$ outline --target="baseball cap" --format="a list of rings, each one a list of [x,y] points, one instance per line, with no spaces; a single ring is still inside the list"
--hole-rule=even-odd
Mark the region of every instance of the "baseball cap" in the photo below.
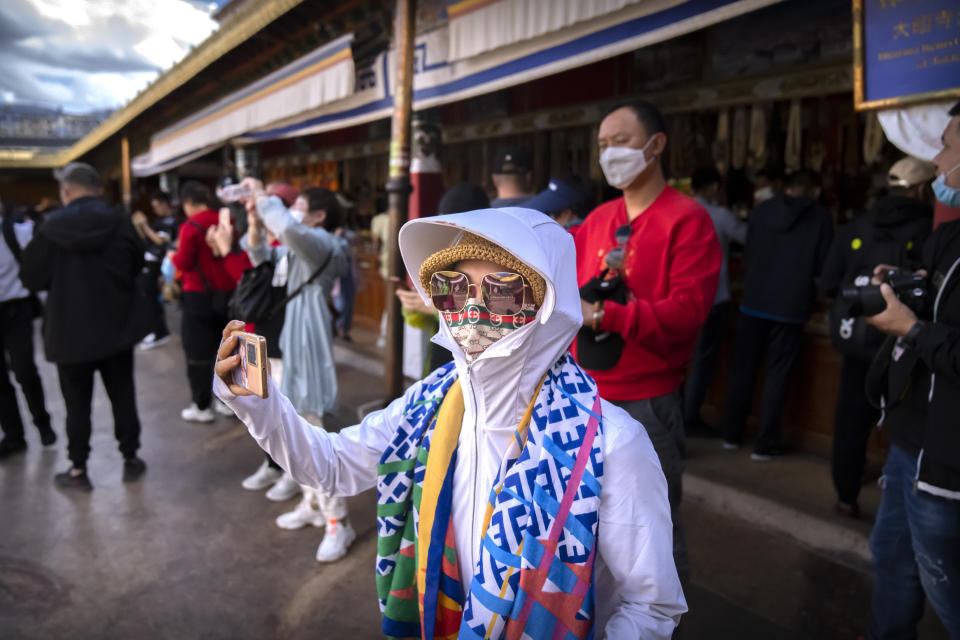
[[[931,181],[936,175],[936,167],[931,163],[911,157],[904,157],[893,165],[888,172],[887,181],[889,187],[911,187],[923,183]]]
[[[438,214],[451,214],[489,208],[490,204],[489,198],[483,188],[466,182],[462,183],[445,191],[438,204]]]
[[[561,178],[554,178],[550,180],[547,188],[532,197],[524,203],[523,207],[537,210],[549,215],[555,214],[569,208],[574,210],[582,203],[587,195],[568,181]]]
[[[72,162],[59,169],[54,171],[54,177],[59,182],[68,183],[86,187],[96,188],[101,186],[100,175],[94,167],[88,164],[80,162]]]
[[[496,156],[492,173],[497,174],[525,174],[532,170],[532,163],[530,155],[527,150],[521,147],[508,147],[499,150]]]

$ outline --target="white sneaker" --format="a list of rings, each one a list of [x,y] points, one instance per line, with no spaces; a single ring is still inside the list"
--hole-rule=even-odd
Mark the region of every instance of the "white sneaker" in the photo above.
[[[296,530],[308,525],[318,527],[322,527],[326,524],[322,513],[312,503],[311,496],[305,494],[303,498],[294,510],[283,514],[276,518],[276,523],[278,527],[288,530]]]
[[[215,411],[221,415],[229,417],[235,417],[235,412],[220,400],[217,398],[213,398],[211,405]]]
[[[727,441],[723,441],[722,446],[723,450],[730,451],[734,451],[740,448],[739,444]]]
[[[277,502],[282,502],[294,497],[301,492],[301,487],[293,478],[289,473],[284,472],[280,478],[266,494],[267,499]]]
[[[348,521],[338,520],[330,520],[327,524],[326,533],[317,550],[316,557],[317,562],[333,562],[345,556],[349,547],[356,538],[356,533]]]
[[[209,423],[215,421],[215,413],[209,408],[203,410],[199,409],[195,403],[191,403],[191,405],[180,412],[182,420],[192,422]]]
[[[264,489],[276,483],[283,475],[281,471],[270,466],[268,462],[264,461],[256,472],[246,478],[242,482],[242,487],[248,490],[255,491]]]
[[[161,338],[157,339],[155,333],[151,333],[141,341],[139,348],[144,351],[152,349],[163,345],[170,341],[170,336],[168,335]]]

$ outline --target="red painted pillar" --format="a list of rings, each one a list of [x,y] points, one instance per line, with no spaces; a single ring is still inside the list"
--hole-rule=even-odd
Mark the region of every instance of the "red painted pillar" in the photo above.
[[[410,168],[410,181],[412,189],[408,204],[408,220],[437,215],[438,205],[443,193],[443,179],[439,157],[441,134],[439,126],[434,122],[414,116],[412,124],[412,153]],[[428,357],[430,333],[405,324],[404,331],[403,371],[406,376],[416,379],[422,376],[423,364]],[[408,273],[407,278],[408,287],[413,288],[413,284]]]
[[[436,215],[439,202],[444,190],[443,179],[439,157],[441,142],[441,132],[439,126],[435,123],[415,116],[413,122],[413,151],[410,172],[411,185],[413,189],[409,201],[409,219]]]

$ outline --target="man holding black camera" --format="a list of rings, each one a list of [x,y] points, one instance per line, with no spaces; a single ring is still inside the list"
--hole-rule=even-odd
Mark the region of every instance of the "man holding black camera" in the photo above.
[[[898,298],[890,284],[879,285],[887,308],[867,321],[882,332],[897,338],[888,345],[889,356],[882,367],[872,367],[870,377],[887,412],[884,424],[892,444],[883,472],[883,496],[870,541],[875,570],[871,635],[873,639],[915,637],[917,624],[923,614],[925,595],[952,637],[960,637],[960,430],[957,418],[957,400],[960,390],[960,220],[938,226],[924,247],[921,275],[928,275],[930,308],[919,315]],[[953,207],[960,203],[960,102],[949,111],[952,117],[943,134],[943,149],[934,159],[939,177],[932,183],[937,199]],[[878,275],[890,269],[882,264],[875,269]]]
[[[879,262],[909,267],[917,267],[924,242],[931,232],[933,210],[929,202],[929,184],[936,173],[933,164],[907,156],[894,164],[887,174],[888,195],[879,198],[870,210],[843,227],[832,244],[822,271],[821,288],[826,295],[835,299],[830,312],[831,339],[834,347],[843,357],[843,362],[834,423],[832,477],[837,496],[833,509],[837,514],[856,518],[860,515],[858,500],[865,463],[867,442],[880,413],[871,406],[864,392],[865,382],[870,365],[884,339],[883,335],[866,324],[864,316],[874,314],[865,310],[861,287],[869,283],[873,269]],[[876,301],[883,309],[882,298]]]

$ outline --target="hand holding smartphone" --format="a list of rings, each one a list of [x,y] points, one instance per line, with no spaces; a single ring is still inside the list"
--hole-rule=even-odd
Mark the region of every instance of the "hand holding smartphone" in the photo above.
[[[267,365],[267,353],[266,340],[263,336],[246,332],[240,332],[236,334],[237,340],[237,352],[240,356],[240,364],[233,370],[233,382],[261,398],[268,398]]]

